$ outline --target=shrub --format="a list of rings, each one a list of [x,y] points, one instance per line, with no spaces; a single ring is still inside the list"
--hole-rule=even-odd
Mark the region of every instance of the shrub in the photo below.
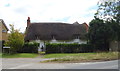
[[[10,53],[12,54],[17,53],[17,51],[21,49],[23,47],[24,41],[24,34],[20,33],[18,29],[15,30],[14,27],[14,25],[10,25],[10,32],[8,37],[8,41],[5,42],[5,46],[9,46],[10,48]]]
[[[52,43],[54,44],[47,43],[46,46],[46,53],[74,53],[87,52],[93,52],[93,49],[91,45],[87,44],[74,44],[76,43],[72,44],[68,44],[64,43],[63,44],[57,43]]]

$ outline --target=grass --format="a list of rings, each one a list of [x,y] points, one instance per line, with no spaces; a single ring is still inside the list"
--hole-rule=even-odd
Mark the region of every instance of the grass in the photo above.
[[[113,60],[118,59],[118,52],[103,52],[99,53],[101,52],[97,53],[63,53],[49,54],[44,54],[44,52],[40,53],[43,54],[42,57],[43,58],[56,58],[52,60],[47,60],[42,62],[51,62],[64,63],[62,62],[66,63],[65,62],[69,63],[70,61],[70,63],[79,62],[83,62],[98,61]],[[39,54],[29,53],[25,53],[11,54],[2,54],[1,52],[0,56],[2,56],[4,58],[34,58],[38,56],[39,56]]]
[[[2,53],[0,53],[0,59],[2,57]]]
[[[16,54],[4,54],[3,53],[2,58],[34,58],[38,56],[38,54],[30,53],[20,53]]]
[[[72,53],[68,54],[70,53],[55,54],[48,54],[43,57],[46,58],[56,58],[52,60],[42,61],[45,62],[60,62],[58,63],[65,62],[84,62],[88,61],[86,62],[93,61],[100,61],[111,60],[118,59],[118,52],[103,52],[99,53],[74,53],[70,54]]]
[[[42,55],[44,55],[46,53],[44,52],[39,51],[38,53]]]

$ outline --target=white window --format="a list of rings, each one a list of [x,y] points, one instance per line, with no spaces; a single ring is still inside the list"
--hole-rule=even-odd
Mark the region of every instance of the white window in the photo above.
[[[2,32],[5,32],[3,33],[8,32],[6,30],[2,30]]]

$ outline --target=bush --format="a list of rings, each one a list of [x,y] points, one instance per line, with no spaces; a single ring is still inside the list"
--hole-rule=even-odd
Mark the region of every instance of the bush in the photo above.
[[[17,52],[20,53],[38,53],[38,48],[39,44],[35,42],[31,43],[26,42],[22,48]]]
[[[11,47],[10,48],[9,50],[11,51],[8,53],[12,54],[17,53],[17,51],[21,49],[23,47],[24,41],[24,34],[20,33],[20,32],[17,28],[15,31],[14,26],[15,25],[10,25],[10,32],[8,37],[8,41],[6,41],[4,45],[7,46]]]
[[[74,53],[87,52],[93,52],[93,49],[91,45],[87,44],[67,44],[63,43],[65,44],[53,43],[54,44],[47,43],[46,46],[46,51],[47,55],[49,53]]]

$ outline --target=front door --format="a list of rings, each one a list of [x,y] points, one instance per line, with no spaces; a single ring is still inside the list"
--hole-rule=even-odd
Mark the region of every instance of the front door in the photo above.
[[[44,42],[40,42],[39,44],[38,51],[45,51],[45,43]]]

